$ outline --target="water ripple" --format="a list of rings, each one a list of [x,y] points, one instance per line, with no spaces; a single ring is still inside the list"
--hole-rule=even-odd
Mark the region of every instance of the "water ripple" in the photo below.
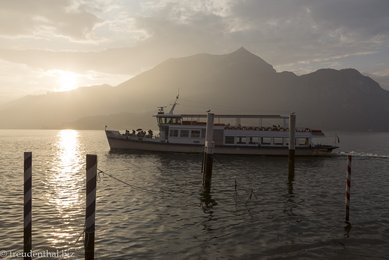
[[[350,152],[341,152],[339,156],[328,158],[297,158],[294,180],[288,179],[287,158],[228,156],[215,156],[211,195],[205,197],[201,190],[201,155],[131,154],[110,153],[102,131],[3,131],[0,136],[2,167],[0,171],[1,230],[0,249],[22,250],[23,202],[23,151],[33,150],[33,250],[45,250],[70,249],[76,251],[76,258],[83,258],[83,241],[75,243],[83,229],[85,215],[85,153],[94,153],[98,155],[98,168],[131,185],[129,186],[101,173],[97,187],[96,232],[96,257],[118,259],[173,258],[206,259],[239,258],[244,259],[315,258],[324,259],[363,258],[386,259],[389,238],[389,189],[389,165],[386,159],[387,150],[378,151],[354,152],[351,193],[351,229],[345,230],[344,217],[345,155]],[[380,134],[377,143],[384,137]]]

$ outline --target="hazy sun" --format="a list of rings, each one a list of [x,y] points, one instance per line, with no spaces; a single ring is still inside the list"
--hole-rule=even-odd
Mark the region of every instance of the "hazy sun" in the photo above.
[[[58,71],[59,88],[58,91],[69,91],[75,89],[77,86],[77,76],[75,73],[68,71]]]

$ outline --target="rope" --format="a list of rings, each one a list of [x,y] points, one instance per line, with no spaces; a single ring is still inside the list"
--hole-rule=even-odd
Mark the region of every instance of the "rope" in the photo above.
[[[143,187],[141,187],[131,184],[116,177],[115,176],[100,169],[97,169],[97,181],[100,183],[105,175],[127,186],[144,192],[148,192],[160,195],[161,194],[170,194],[173,192],[169,191],[160,190],[158,191]],[[208,210],[212,209],[213,206],[217,205],[215,200],[212,199],[208,201],[202,201],[201,206],[204,212]],[[85,241],[85,224],[83,229],[78,236],[76,240],[69,249],[69,251],[72,250],[77,251],[76,247],[82,236]],[[247,204],[249,200],[251,200],[253,196],[258,199],[252,188],[248,198],[245,202],[244,205],[247,209],[250,215],[251,215],[250,209],[249,209]],[[234,200],[236,204],[238,201],[238,183],[235,177],[234,184]],[[174,192],[186,195],[193,195],[193,193],[180,192],[174,191]]]
[[[158,191],[153,190],[137,186],[133,185],[118,178],[114,176],[113,175],[99,169],[98,170],[98,174],[102,173],[103,174],[108,176],[115,180],[132,188],[140,190],[146,192],[157,193]]]
[[[157,190],[153,190],[148,188],[141,187],[131,184],[116,177],[102,170],[98,169],[98,174],[102,173],[102,174],[106,175],[111,178],[127,186],[144,192],[148,192],[160,195],[161,193],[168,194],[170,195],[173,191]],[[186,195],[192,195],[192,193],[188,193],[180,191],[174,191],[175,192],[173,193],[178,193]]]
[[[72,247],[73,249],[75,247],[79,240],[85,233],[85,226],[84,228],[80,234],[79,235],[77,239]]]
[[[101,174],[105,175],[129,187],[140,191],[145,192],[156,194],[160,195],[159,196],[163,195],[167,196],[167,195],[171,196],[172,193],[180,194],[188,196],[193,196],[194,193],[192,191],[191,193],[174,190],[175,191],[158,190],[154,190],[149,188],[141,187],[132,184],[120,179],[121,178],[115,177],[115,176],[100,169],[96,169],[98,170],[98,179],[100,180],[102,179],[100,175]],[[254,191],[254,190],[253,186],[245,193],[248,194],[248,198],[242,200],[243,204],[248,210],[249,212],[248,205],[249,201],[255,202],[258,198]],[[239,203],[238,184],[236,179],[235,177],[234,184],[231,188],[233,199],[235,203],[235,204]],[[213,200],[209,201],[208,205],[205,205],[205,208],[211,208],[218,204]],[[204,205],[202,205],[204,201],[201,202],[201,207],[204,209]],[[255,198],[255,200],[252,199]]]
[[[75,242],[69,249],[69,251],[76,248],[76,246],[80,239],[85,233],[85,225],[84,228],[77,238]],[[76,252],[76,250],[73,251]]]

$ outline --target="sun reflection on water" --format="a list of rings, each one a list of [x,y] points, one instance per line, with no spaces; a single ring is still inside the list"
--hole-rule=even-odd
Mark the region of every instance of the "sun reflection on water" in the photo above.
[[[81,157],[80,153],[79,134],[77,130],[62,130],[58,133],[57,154],[58,166],[53,177],[56,185],[56,194],[55,199],[57,207],[60,209],[69,207],[79,202],[79,194],[78,190],[82,187],[78,187],[80,171],[82,167]]]
[[[48,205],[51,209],[50,211],[54,216],[53,225],[47,241],[54,245],[70,240],[74,239],[74,235],[77,229],[77,223],[79,222],[82,197],[82,193],[84,182],[82,171],[83,167],[82,152],[82,148],[80,142],[80,133],[75,130],[66,130],[59,131],[56,137],[56,143],[52,145],[55,153],[52,163],[50,174],[47,180],[48,187],[47,198]]]

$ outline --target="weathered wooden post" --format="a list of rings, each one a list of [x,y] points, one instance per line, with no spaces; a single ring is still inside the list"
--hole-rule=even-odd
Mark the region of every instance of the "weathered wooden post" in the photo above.
[[[85,251],[85,259],[87,260],[94,259],[94,253],[95,231],[95,217],[96,195],[97,159],[96,155],[87,154],[86,157],[86,204],[85,227],[85,239],[84,243]]]
[[[24,252],[26,256],[25,259],[32,259],[31,253],[32,249],[32,152],[24,152]]]
[[[212,170],[213,160],[213,153],[214,147],[213,134],[214,114],[212,113],[208,113],[207,120],[206,130],[205,143],[204,153],[203,174],[203,188],[206,193],[209,193],[211,189]]]
[[[346,223],[349,223],[349,219],[350,201],[350,197],[351,179],[351,166],[352,156],[350,155],[348,155],[348,159],[346,177],[345,197],[346,216],[345,219]]]
[[[295,134],[296,128],[295,130],[296,124],[296,115],[293,113],[291,113],[289,117],[289,150],[288,161],[289,177],[289,181],[293,181],[294,177],[295,161]]]

